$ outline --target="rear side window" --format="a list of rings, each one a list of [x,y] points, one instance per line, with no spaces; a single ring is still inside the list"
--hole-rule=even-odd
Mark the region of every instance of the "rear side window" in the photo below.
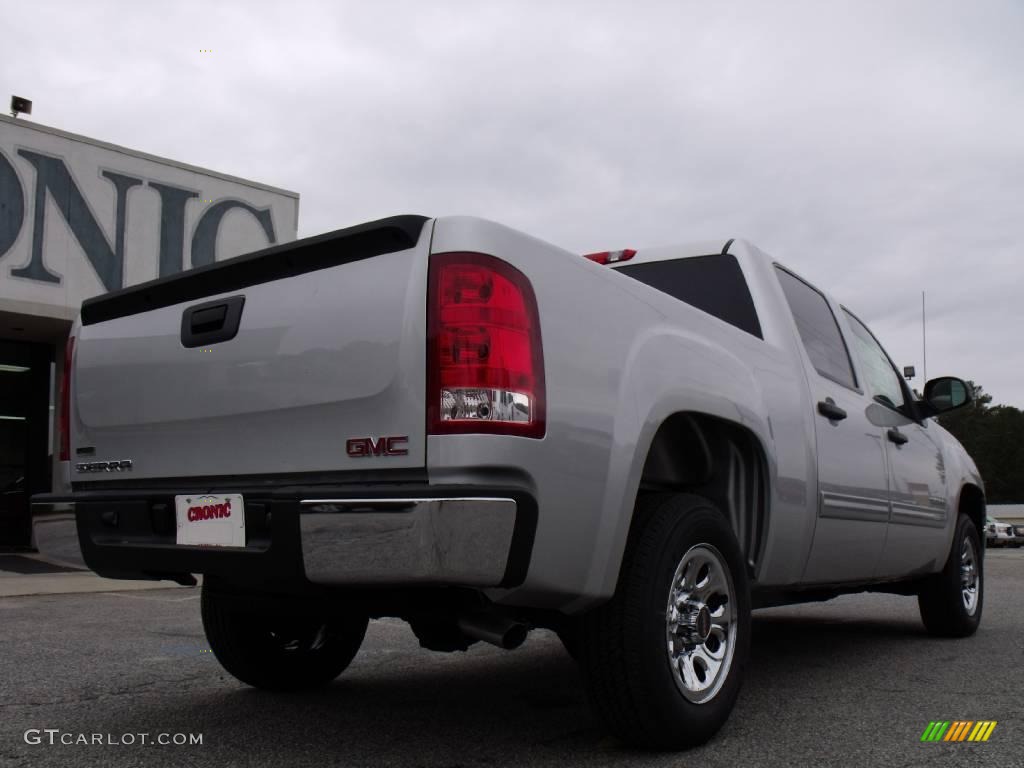
[[[712,255],[621,266],[617,270],[724,321],[759,338],[764,338],[748,287],[736,258],[728,254]]]
[[[786,271],[776,267],[777,275],[795,320],[802,341],[812,364],[821,375],[846,387],[855,388],[856,382],[847,348],[835,317],[826,299],[818,290]]]

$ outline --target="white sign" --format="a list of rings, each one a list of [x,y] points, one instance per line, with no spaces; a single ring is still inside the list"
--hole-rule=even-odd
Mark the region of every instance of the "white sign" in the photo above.
[[[297,238],[298,195],[74,135],[21,120],[0,116],[0,310],[73,320],[83,299]]]

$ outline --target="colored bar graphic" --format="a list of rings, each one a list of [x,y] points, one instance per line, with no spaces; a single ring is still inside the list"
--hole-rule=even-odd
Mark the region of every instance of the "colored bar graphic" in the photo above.
[[[949,727],[950,721],[931,721],[927,727],[921,737],[921,741],[937,741],[941,739]]]
[[[963,741],[974,722],[969,721],[957,721],[954,724],[945,740],[950,741]]]
[[[923,742],[934,742],[941,741],[954,742],[971,741],[975,742],[988,741],[998,721],[930,721],[919,739]]]

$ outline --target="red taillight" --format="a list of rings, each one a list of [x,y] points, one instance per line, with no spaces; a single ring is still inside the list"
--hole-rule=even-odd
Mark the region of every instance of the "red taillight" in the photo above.
[[[584,257],[597,263],[604,265],[628,260],[635,256],[636,251],[632,249],[623,249],[623,250],[599,252],[597,253],[585,254]]]
[[[542,437],[545,431],[545,390],[540,331],[536,299],[530,283],[520,271],[495,257],[476,253],[447,253],[430,256],[428,299],[428,430],[431,434],[484,432]]]
[[[59,423],[59,461],[68,461],[70,454],[70,378],[75,338],[70,336],[66,344],[64,365],[60,382]]]

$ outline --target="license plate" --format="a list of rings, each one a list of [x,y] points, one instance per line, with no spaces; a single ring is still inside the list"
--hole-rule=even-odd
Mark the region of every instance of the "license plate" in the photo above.
[[[177,526],[176,544],[185,545],[231,547],[245,547],[245,523],[243,499],[240,494],[175,495]]]

